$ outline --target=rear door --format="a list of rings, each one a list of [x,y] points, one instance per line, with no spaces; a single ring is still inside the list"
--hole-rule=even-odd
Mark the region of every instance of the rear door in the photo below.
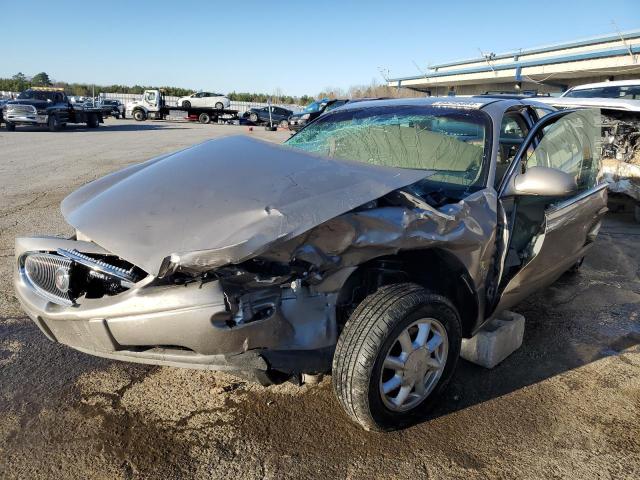
[[[543,118],[533,127],[508,170],[499,189],[500,201],[503,212],[503,245],[507,246],[503,253],[497,312],[517,303],[536,290],[551,283],[583,257],[597,235],[602,218],[607,210],[606,184],[602,182],[600,154],[601,138],[601,116],[599,110],[578,110],[553,113]],[[508,187],[515,177],[536,166],[549,167],[563,171],[576,179],[577,191],[562,197],[532,196],[514,196],[508,194]]]

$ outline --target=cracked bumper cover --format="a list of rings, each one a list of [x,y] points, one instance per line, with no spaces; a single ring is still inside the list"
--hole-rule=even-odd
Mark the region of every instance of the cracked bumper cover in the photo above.
[[[130,289],[117,295],[83,300],[76,305],[66,306],[55,304],[38,295],[26,277],[16,268],[14,278],[16,295],[23,308],[48,338],[87,353],[103,357],[142,363],[216,370],[265,371],[270,367],[268,359],[272,354],[277,363],[287,354],[310,357],[333,348],[336,342],[334,296],[330,294],[311,293],[303,289],[295,293],[291,288],[282,289],[280,299],[271,316],[252,322],[230,326],[223,320],[229,317],[219,282],[215,281],[204,283],[196,282],[185,285],[159,285],[151,275],[137,283]],[[16,239],[16,266],[24,252],[51,251],[57,248],[73,248],[89,253],[107,253],[94,243],[47,237]]]

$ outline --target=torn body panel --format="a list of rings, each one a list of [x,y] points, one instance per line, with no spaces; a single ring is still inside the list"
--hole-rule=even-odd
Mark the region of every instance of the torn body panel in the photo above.
[[[478,297],[478,323],[484,320],[487,286],[493,280],[496,251],[497,200],[495,190],[487,188],[472,194],[460,201],[448,204],[439,209],[415,207],[416,203],[404,193],[394,196],[394,201],[402,197],[406,200],[403,204],[353,211],[335,218],[316,227],[302,235],[271,248],[261,257],[280,262],[301,261],[313,266],[314,275],[309,275],[306,281],[311,284],[325,285],[325,279],[345,269],[351,269],[377,258],[393,256],[399,253],[438,249],[451,254],[463,265],[471,283],[470,288]],[[423,271],[426,277],[430,272],[430,264],[413,266]]]
[[[28,277],[18,268],[14,278],[17,296],[23,308],[49,339],[60,342],[82,351],[104,357],[162,365],[228,370],[259,369],[261,352],[289,350],[298,352],[298,362],[291,365],[291,373],[310,367],[316,368],[317,362],[333,349],[337,338],[335,315],[336,294],[297,285],[286,285],[260,289],[240,296],[240,310],[234,315],[230,310],[221,281],[213,280],[175,284],[148,276],[118,295],[95,298],[81,298],[71,307],[51,302],[34,290]],[[53,249],[80,250],[86,253],[103,254],[108,252],[89,242],[41,237],[16,239],[16,261],[31,253]],[[262,359],[263,370],[269,365]],[[249,351],[256,355],[247,358]]]

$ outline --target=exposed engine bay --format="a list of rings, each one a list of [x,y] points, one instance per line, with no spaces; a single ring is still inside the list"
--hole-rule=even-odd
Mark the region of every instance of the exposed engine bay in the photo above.
[[[602,127],[602,159],[615,159],[625,162],[640,163],[640,115],[636,115],[627,113],[622,113],[607,111],[602,117],[603,122]]]
[[[640,203],[640,114],[608,110],[603,110],[602,121],[602,145],[601,149],[603,169],[602,169],[604,180],[608,183],[610,192],[626,194]]]

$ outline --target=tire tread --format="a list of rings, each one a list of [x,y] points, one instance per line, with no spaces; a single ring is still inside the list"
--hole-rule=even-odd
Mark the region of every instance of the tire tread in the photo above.
[[[385,428],[377,424],[372,414],[368,400],[370,377],[380,349],[400,318],[412,310],[426,303],[436,304],[450,310],[458,323],[455,327],[459,330],[459,318],[456,310],[449,300],[442,296],[431,293],[418,284],[408,283],[386,285],[366,297],[356,308],[347,322],[337,343],[332,368],[332,382],[337,398],[348,416],[368,430],[381,430]]]

